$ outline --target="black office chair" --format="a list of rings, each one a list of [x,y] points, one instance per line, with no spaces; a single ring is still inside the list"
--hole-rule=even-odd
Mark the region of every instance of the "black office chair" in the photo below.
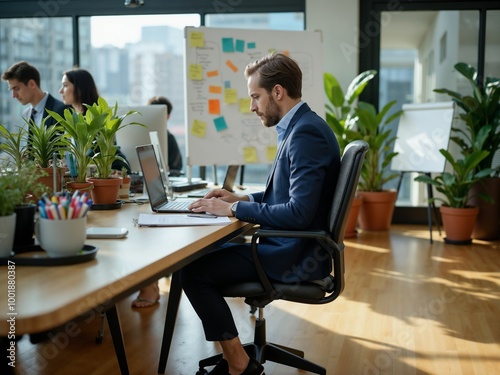
[[[329,219],[329,231],[307,231],[257,230],[252,237],[252,252],[259,276],[262,281],[244,283],[232,285],[223,289],[224,296],[231,297],[245,297],[245,303],[260,310],[255,325],[254,342],[243,346],[249,355],[256,358],[261,364],[270,361],[319,374],[326,374],[326,369],[305,359],[302,351],[266,342],[265,320],[263,316],[264,307],[274,300],[279,299],[308,304],[324,304],[333,301],[340,295],[344,288],[344,264],[343,243],[345,227],[356,189],[365,155],[368,150],[368,144],[363,141],[354,141],[347,145],[342,156],[340,172],[332,203]],[[290,237],[313,238],[330,254],[333,264],[333,270],[331,275],[324,279],[319,281],[289,284],[271,281],[267,277],[261,265],[258,255],[258,239],[262,237],[277,237]],[[200,361],[198,375],[202,375],[208,373],[203,367],[215,365],[223,354],[219,354]]]

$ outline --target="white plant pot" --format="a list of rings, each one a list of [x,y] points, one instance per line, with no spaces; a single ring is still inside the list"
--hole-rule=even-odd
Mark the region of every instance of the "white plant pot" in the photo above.
[[[14,238],[15,234],[16,218],[16,213],[6,216],[0,216],[0,257],[5,258],[10,256],[13,249]]]

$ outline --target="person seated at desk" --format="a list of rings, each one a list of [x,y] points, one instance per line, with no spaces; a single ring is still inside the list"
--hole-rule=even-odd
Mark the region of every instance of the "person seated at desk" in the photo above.
[[[340,150],[335,136],[324,120],[311,110],[309,106],[301,100],[302,73],[297,63],[286,55],[277,53],[269,55],[246,67],[245,72],[251,103],[251,111],[257,113],[265,127],[276,127],[278,134],[278,151],[264,191],[247,195],[238,195],[222,189],[213,190],[189,207],[195,212],[206,212],[221,216],[234,216],[243,221],[258,224],[265,229],[304,230],[326,230],[328,214],[340,168]],[[202,323],[207,341],[218,341],[222,347],[223,357],[209,374],[226,374],[261,375],[264,371],[263,366],[255,359],[249,357],[242,346],[232,314],[218,286],[244,282],[259,281],[249,243],[228,243],[179,270],[181,285]],[[283,238],[261,238],[259,244],[260,258],[268,276],[272,279],[290,283],[321,279],[330,274],[332,265],[324,253],[305,239]],[[311,267],[312,260],[315,266]]]

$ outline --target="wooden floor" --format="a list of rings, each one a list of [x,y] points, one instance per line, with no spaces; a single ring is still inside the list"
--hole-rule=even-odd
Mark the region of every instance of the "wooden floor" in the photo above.
[[[268,340],[305,350],[307,358],[327,368],[328,374],[356,375],[393,374],[401,375],[422,374],[484,375],[500,373],[500,241],[492,242],[475,241],[471,246],[445,245],[437,232],[433,233],[434,243],[430,244],[427,227],[394,226],[389,233],[360,233],[357,238],[346,240],[346,289],[339,299],[327,305],[313,306],[277,301],[266,309]],[[33,346],[25,336],[19,343],[17,374],[22,375],[97,375],[120,374],[107,326],[102,344],[94,343],[101,317],[87,315],[64,334],[58,334],[50,341]],[[133,312],[130,307],[132,296],[118,305],[131,374],[156,374],[168,291],[168,278],[161,281],[162,297],[158,306]],[[184,295],[182,299],[166,374],[196,374],[198,360],[218,352],[218,347],[205,341],[199,321]],[[230,301],[243,341],[252,341],[253,321],[246,305],[238,298]],[[266,375],[306,374],[285,366],[266,362]]]

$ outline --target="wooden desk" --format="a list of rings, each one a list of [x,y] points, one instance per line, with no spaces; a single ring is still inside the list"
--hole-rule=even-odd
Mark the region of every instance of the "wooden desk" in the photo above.
[[[97,245],[99,249],[95,260],[75,265],[46,267],[19,266],[15,267],[15,286],[16,290],[15,305],[15,335],[42,332],[62,325],[93,309],[109,308],[108,321],[111,330],[115,329],[113,339],[123,374],[128,372],[124,355],[124,348],[120,348],[121,332],[114,303],[163,276],[177,270],[206,253],[213,248],[250,229],[253,225],[235,220],[230,225],[162,228],[135,227],[133,220],[137,218],[140,212],[151,213],[149,205],[124,204],[121,209],[106,211],[90,211],[88,218],[88,226],[114,227],[126,227],[129,231],[127,238],[108,240],[87,240],[86,244]],[[0,322],[0,337],[6,337],[9,333],[7,293],[1,292],[0,301],[2,318]],[[7,281],[6,266],[0,273],[0,284],[6,291]]]

